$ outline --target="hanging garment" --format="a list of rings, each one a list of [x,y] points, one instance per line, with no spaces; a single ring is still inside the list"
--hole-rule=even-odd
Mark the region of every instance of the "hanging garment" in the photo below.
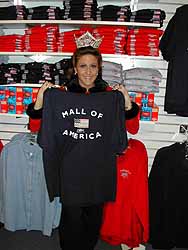
[[[187,69],[188,59],[188,52],[187,54],[188,46],[188,32],[187,34],[188,24],[187,14],[188,12],[188,5],[184,5],[176,9],[175,15],[171,18],[163,35],[160,41],[159,47],[162,53],[163,58],[168,62],[168,68],[166,88],[164,108],[165,111],[170,114],[176,114],[182,116],[188,116],[188,83],[187,85],[188,77]]]
[[[169,146],[161,148],[156,153],[153,163],[149,178],[149,200],[150,206],[149,210],[150,216],[150,237],[149,241],[152,245],[153,248],[164,249],[170,249],[175,247],[180,248],[187,248],[188,246],[187,232],[188,224],[188,160],[186,160],[185,155],[186,151],[185,144],[176,143]]]
[[[140,246],[139,244],[147,242],[149,236],[148,205],[148,160],[146,148],[142,142],[135,139],[129,139],[128,147],[124,154],[118,157],[117,164],[117,193],[115,202],[107,202],[104,206],[103,221],[100,233],[101,239],[113,245],[124,244],[131,248]]]
[[[1,153],[0,162],[0,222],[4,223],[5,229],[13,231],[24,229],[28,231],[31,230],[38,230],[42,231],[44,235],[50,236],[53,228],[55,228],[59,225],[61,210],[61,205],[58,198],[51,203],[50,203],[45,181],[42,157],[42,150],[37,143],[31,140],[31,134],[17,134],[12,138],[10,142],[5,145]]]

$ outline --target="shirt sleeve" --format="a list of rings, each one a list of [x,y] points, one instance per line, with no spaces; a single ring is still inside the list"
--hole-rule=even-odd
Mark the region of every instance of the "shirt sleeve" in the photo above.
[[[42,108],[38,110],[35,110],[34,107],[35,103],[33,102],[34,103],[30,103],[27,108],[26,113],[30,118],[35,119],[41,119],[42,117]]]
[[[125,112],[126,120],[125,127],[126,125],[127,131],[128,132],[132,134],[136,134],[138,132],[139,128],[139,106],[134,102],[132,102],[132,109],[128,111]]]
[[[139,106],[134,102],[132,102],[132,108],[130,110],[126,111],[125,110],[126,119],[128,120],[133,118],[137,116],[139,112]]]

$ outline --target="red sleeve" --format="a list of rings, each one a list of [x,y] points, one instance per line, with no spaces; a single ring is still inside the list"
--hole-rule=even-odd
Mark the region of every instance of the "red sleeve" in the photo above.
[[[35,133],[39,131],[41,123],[41,119],[33,119],[29,117],[29,122],[28,129],[33,133]]]
[[[131,119],[127,120],[126,119],[125,125],[127,129],[127,133],[128,132],[134,135],[135,134],[138,132],[139,128],[139,113],[137,116]]]

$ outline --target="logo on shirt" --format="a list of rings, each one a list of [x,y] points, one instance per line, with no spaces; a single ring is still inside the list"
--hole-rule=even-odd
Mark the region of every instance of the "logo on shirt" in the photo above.
[[[127,177],[132,174],[131,173],[130,171],[125,169],[121,169],[120,172],[120,176],[124,178],[129,178]]]
[[[80,128],[84,129],[85,128],[89,128],[89,119],[80,119],[74,118],[74,127],[76,128]]]
[[[76,109],[71,109],[62,111],[62,117],[65,118],[72,115],[90,115],[91,117],[95,117],[99,119],[103,117],[103,114],[95,110],[92,110],[88,113],[86,112],[84,108],[74,108]]]
[[[69,136],[75,139],[85,140],[89,139],[92,140],[103,137],[102,136],[102,134],[98,131],[93,132],[88,130],[90,126],[90,116],[91,118],[102,119],[104,114],[95,110],[87,111],[83,108],[73,108],[75,109],[71,109],[65,110],[61,112],[63,120],[71,116],[76,116],[80,115],[83,117],[87,115],[87,118],[79,118],[73,117],[73,126],[76,130],[76,131],[65,129],[62,134],[64,136]]]

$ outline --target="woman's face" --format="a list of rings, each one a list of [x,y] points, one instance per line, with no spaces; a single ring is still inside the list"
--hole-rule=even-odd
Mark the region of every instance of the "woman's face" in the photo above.
[[[84,55],[79,58],[77,64],[74,69],[75,69],[76,74],[77,73],[80,86],[81,86],[87,89],[87,90],[95,85],[94,83],[98,74],[99,68],[98,61],[96,57],[92,55],[88,54],[86,55]]]

